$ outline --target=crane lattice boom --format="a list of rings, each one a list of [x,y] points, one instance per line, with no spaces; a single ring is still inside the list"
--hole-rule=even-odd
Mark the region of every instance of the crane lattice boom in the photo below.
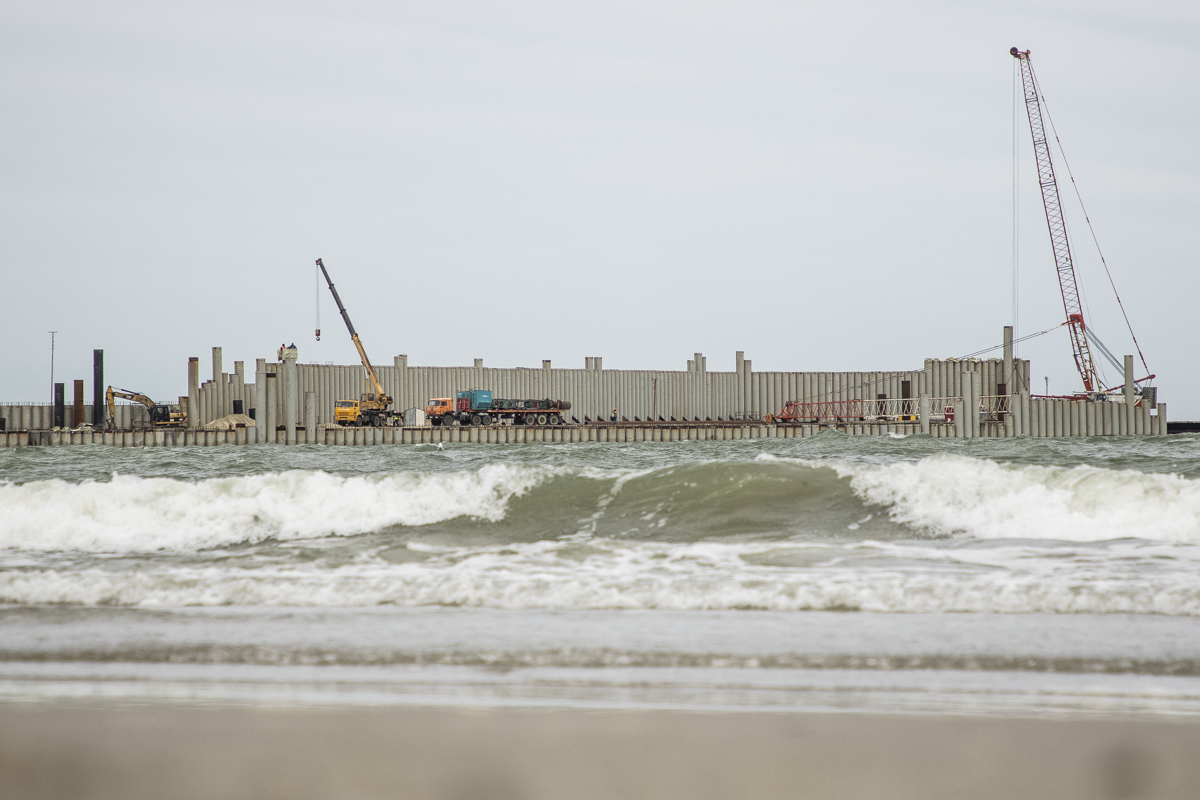
[[[1060,195],[1043,120],[1040,95],[1030,60],[1030,51],[1020,51],[1014,47],[1009,51],[1019,61],[1024,91],[1027,114],[1039,176],[1039,182],[1059,280],[1076,365],[1087,393],[1099,390],[1100,384],[1086,334],[1086,328],[1065,221],[1062,211]]]

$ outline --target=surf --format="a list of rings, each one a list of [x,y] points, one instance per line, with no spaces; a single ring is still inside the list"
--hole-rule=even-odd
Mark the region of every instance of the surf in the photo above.
[[[316,469],[192,480],[114,474],[110,480],[73,483],[60,479],[0,484],[0,551],[107,553],[194,552],[232,546],[374,535],[455,544],[498,544],[578,537],[678,542],[966,538],[1090,542],[1126,538],[1185,543],[1200,543],[1200,481],[1179,476],[1088,466],[1013,465],[989,459],[947,453],[888,463],[796,459],[764,454],[750,460],[701,460],[638,470],[500,463],[443,472],[400,471],[345,477]]]

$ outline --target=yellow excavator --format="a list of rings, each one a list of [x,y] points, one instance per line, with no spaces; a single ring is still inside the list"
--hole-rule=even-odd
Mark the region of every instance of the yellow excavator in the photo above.
[[[335,400],[334,418],[338,425],[345,425],[384,427],[394,425],[396,419],[394,410],[389,409],[394,399],[386,394],[357,334],[323,263],[322,258],[317,258],[316,264],[324,275],[339,311],[347,327],[371,383],[372,392],[362,393],[359,400]]]
[[[109,425],[112,426],[116,416],[115,399],[120,398],[141,404],[147,408],[150,420],[152,426],[158,428],[181,428],[186,426],[187,416],[178,405],[159,404],[143,394],[120,389],[109,386],[106,391]]]

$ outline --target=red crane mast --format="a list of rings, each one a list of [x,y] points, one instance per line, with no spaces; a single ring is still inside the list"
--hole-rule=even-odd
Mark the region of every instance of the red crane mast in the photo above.
[[[1100,384],[1087,338],[1086,328],[1065,221],[1063,216],[1060,195],[1043,120],[1040,92],[1030,60],[1030,51],[1020,51],[1014,46],[1009,53],[1019,61],[1024,91],[1027,114],[1039,176],[1039,181],[1066,317],[1066,323],[1070,332],[1074,359],[1086,392],[1098,391]]]

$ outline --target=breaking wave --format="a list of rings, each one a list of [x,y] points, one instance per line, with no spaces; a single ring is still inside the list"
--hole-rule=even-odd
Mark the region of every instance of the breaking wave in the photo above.
[[[808,461],[764,455],[753,461],[705,461],[639,471],[491,464],[472,470],[438,473],[399,472],[353,478],[303,470],[195,481],[115,475],[110,482],[71,483],[59,479],[0,485],[0,551],[107,553],[195,552],[234,545],[378,534],[407,538],[435,533],[443,541],[484,545],[555,540],[568,536],[667,542],[903,539],[943,537],[1094,542],[1133,537],[1161,542],[1200,543],[1200,482],[1173,475],[1089,467],[1014,466],[959,455],[935,455],[915,461],[883,464]]]
[[[1170,474],[1149,474],[1133,470],[1113,470],[1085,466],[1008,466],[989,460],[942,454],[915,461],[868,468],[838,467],[839,474],[847,476],[855,493],[866,501],[888,507],[892,520],[923,530],[991,539],[1014,538],[1096,541],[1130,537],[1179,542],[1200,542],[1200,482]]]
[[[1085,466],[1022,466],[946,453],[893,463],[801,460],[763,454],[752,460],[693,461],[637,470],[503,462],[446,472],[403,471],[348,477],[310,469],[197,480],[116,475],[111,480],[74,483],[56,479],[0,484],[0,603],[141,606],[466,606],[521,609],[725,609],[962,612],[1142,613],[1200,616],[1200,481],[1172,475]]]
[[[394,526],[421,526],[462,516],[494,521],[505,516],[506,502],[549,477],[545,469],[488,464],[476,471],[441,474],[399,473],[376,476],[342,477],[322,472],[301,471],[190,481],[117,475],[109,482],[68,483],[59,479],[0,486],[0,548],[45,551],[118,552],[188,551],[274,539],[289,540],[351,535],[385,530]]]

